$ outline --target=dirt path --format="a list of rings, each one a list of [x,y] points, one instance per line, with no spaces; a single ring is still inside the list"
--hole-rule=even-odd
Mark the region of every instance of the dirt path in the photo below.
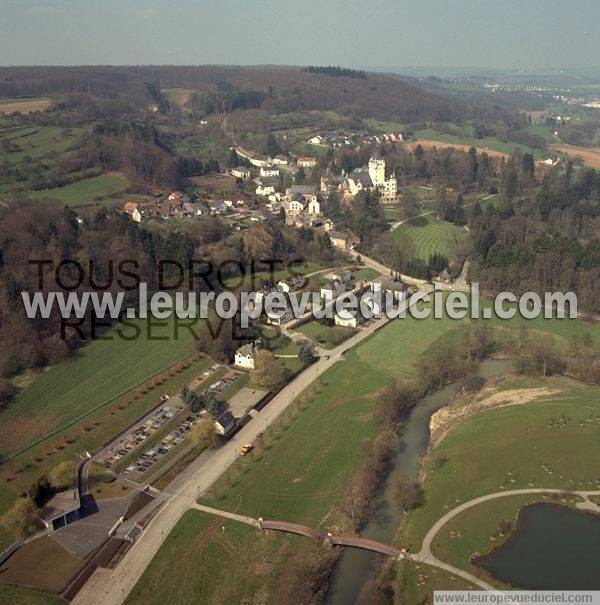
[[[487,396],[467,405],[452,405],[446,406],[435,412],[431,417],[429,426],[431,435],[429,450],[439,444],[452,428],[464,419],[488,410],[503,407],[525,404],[543,397],[549,397],[560,393],[560,389],[538,388],[528,388],[526,389],[514,389],[496,392],[488,392]]]
[[[465,152],[468,152],[472,146],[464,144],[454,143],[423,139],[419,139],[405,144],[403,147],[413,152],[418,145],[425,149],[430,149],[434,147],[438,149],[444,149],[451,148]],[[509,159],[511,154],[509,154],[482,147],[475,147],[478,153],[485,153],[491,157]]]

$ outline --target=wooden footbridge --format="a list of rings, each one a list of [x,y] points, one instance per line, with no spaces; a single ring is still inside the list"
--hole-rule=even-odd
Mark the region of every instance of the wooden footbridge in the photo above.
[[[302,525],[280,521],[259,519],[259,527],[263,530],[269,530],[278,531],[300,535],[311,538],[322,543],[330,545],[352,547],[375,552],[395,558],[403,558],[408,557],[407,553],[393,546],[364,538],[349,536],[334,535],[330,533],[322,532]]]

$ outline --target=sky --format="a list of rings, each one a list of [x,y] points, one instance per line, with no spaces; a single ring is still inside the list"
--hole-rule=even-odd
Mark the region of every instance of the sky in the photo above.
[[[333,64],[351,67],[380,68],[408,66],[522,68],[600,67],[600,0],[180,0],[0,0],[0,65],[127,64],[279,64],[294,65]]]

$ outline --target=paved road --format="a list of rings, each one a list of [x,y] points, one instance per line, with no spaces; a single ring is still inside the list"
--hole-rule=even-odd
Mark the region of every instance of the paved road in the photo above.
[[[484,502],[504,497],[527,494],[563,494],[576,495],[583,498],[585,502],[577,504],[578,508],[600,512],[600,507],[589,500],[589,496],[600,495],[600,491],[570,491],[557,489],[539,488],[525,488],[520,489],[493,493],[476,498],[459,505],[440,518],[430,529],[423,540],[421,550],[417,553],[410,556],[411,560],[417,561],[443,569],[451,573],[462,577],[486,590],[494,590],[494,588],[479,578],[463,570],[447,564],[437,559],[431,550],[433,540],[442,527],[451,519],[462,512]]]
[[[163,541],[186,510],[194,506],[198,495],[206,492],[221,475],[238,457],[239,450],[244,443],[253,442],[258,434],[266,430],[296,398],[300,392],[305,389],[325,371],[342,358],[346,351],[388,323],[388,319],[384,317],[361,330],[354,336],[329,352],[329,359],[322,358],[303,372],[276,395],[272,401],[222,447],[206,451],[188,466],[158,497],[164,504],[115,570],[96,570],[73,602],[78,605],[113,605],[121,603],[134,586],[158,550]]]

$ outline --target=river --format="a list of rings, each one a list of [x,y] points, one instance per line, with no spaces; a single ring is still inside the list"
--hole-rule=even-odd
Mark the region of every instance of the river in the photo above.
[[[448,403],[457,395],[458,389],[457,385],[450,385],[423,398],[410,410],[399,429],[399,437],[403,444],[394,457],[391,472],[381,487],[376,500],[375,512],[360,532],[360,536],[386,543],[392,543],[402,519],[402,513],[395,501],[394,494],[396,481],[399,475],[403,475],[414,481],[418,479],[420,460],[427,450],[429,442],[429,421],[432,414]],[[346,548],[336,565],[331,578],[327,599],[328,605],[349,605],[354,603],[363,585],[372,578],[375,567],[380,555],[368,551]],[[502,376],[513,367],[512,360],[491,359],[483,362],[480,368],[480,374],[484,379]]]

